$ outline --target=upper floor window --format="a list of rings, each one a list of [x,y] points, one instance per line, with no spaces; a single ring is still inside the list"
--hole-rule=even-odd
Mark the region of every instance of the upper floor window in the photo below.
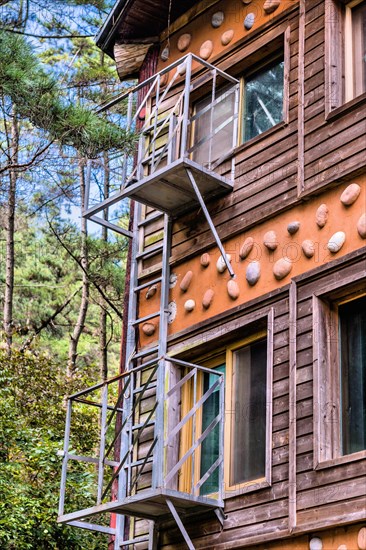
[[[347,4],[345,8],[345,100],[348,101],[366,92],[366,2],[357,0]]]

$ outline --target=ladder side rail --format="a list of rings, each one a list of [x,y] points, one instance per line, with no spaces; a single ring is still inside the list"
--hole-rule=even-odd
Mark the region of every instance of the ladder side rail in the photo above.
[[[186,74],[185,78],[184,95],[183,116],[181,136],[181,142],[180,157],[185,158],[187,157],[188,141],[188,124],[190,109],[190,92],[191,84],[192,62],[192,54],[188,54],[184,63],[185,63]]]
[[[72,401],[70,397],[67,402],[67,410],[66,419],[64,440],[63,455],[62,467],[60,489],[59,508],[58,515],[61,516],[64,514],[65,497],[67,476],[68,458],[69,447],[70,437],[71,421],[72,409]]]

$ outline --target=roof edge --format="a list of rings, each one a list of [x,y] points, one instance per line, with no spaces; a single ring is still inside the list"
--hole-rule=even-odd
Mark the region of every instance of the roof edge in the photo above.
[[[95,42],[98,47],[107,54],[114,59],[113,44],[112,46],[111,42],[114,36],[116,30],[119,26],[122,19],[128,7],[132,0],[117,0],[107,18],[95,38]]]

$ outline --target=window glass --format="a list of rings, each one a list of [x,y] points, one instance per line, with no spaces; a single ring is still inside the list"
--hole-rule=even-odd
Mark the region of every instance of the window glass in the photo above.
[[[341,449],[343,455],[354,453],[366,449],[366,297],[339,306],[340,354],[341,408]]]
[[[244,79],[244,105],[243,128],[243,140],[247,141],[274,126],[283,120],[283,103],[284,81],[284,59],[277,61],[272,65],[249,77]]]
[[[230,486],[243,482],[264,477],[265,473],[266,439],[266,398],[267,340],[261,340],[233,352],[233,377],[231,411],[231,447]]]

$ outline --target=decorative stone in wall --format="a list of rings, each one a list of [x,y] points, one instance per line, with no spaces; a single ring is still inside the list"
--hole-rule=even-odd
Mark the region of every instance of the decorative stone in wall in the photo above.
[[[251,237],[247,237],[244,242],[239,251],[239,256],[242,260],[246,258],[249,254],[253,248],[254,244],[254,239]]]
[[[357,223],[357,230],[362,239],[366,239],[366,213],[363,213]]]
[[[311,258],[314,256],[315,252],[315,245],[314,241],[310,239],[307,239],[303,241],[302,245],[302,249],[304,254],[307,258]]]
[[[211,306],[214,296],[214,291],[211,289],[209,289],[204,293],[202,301],[202,306],[206,309],[207,309]]]
[[[183,33],[178,39],[177,43],[177,47],[180,52],[183,52],[187,50],[191,42],[192,35],[189,33]]]
[[[146,299],[150,299],[155,295],[157,291],[157,286],[155,285],[153,285],[149,287],[146,293]]]
[[[296,234],[300,227],[300,222],[298,221],[292,221],[294,222],[290,222],[287,227],[287,230],[290,235],[292,235]]]
[[[202,59],[206,60],[211,56],[213,49],[213,42],[210,40],[206,40],[201,46],[200,48],[199,55]]]
[[[236,300],[239,296],[240,292],[239,287],[236,281],[232,279],[230,279],[227,284],[227,291],[229,296],[232,300]]]
[[[233,29],[229,29],[222,34],[221,38],[221,42],[223,46],[225,46],[229,44],[233,38],[234,34],[234,30]]]
[[[321,204],[318,208],[316,212],[316,222],[319,228],[323,228],[326,224],[328,220],[329,214],[329,210],[326,204]]]
[[[181,76],[185,74],[186,72],[186,63],[182,62],[184,63],[182,63],[177,67],[177,71]]]
[[[359,196],[361,191],[361,187],[357,184],[356,183],[352,183],[345,189],[341,195],[340,199],[342,203],[346,206],[350,206],[351,205],[356,201]]]
[[[280,5],[280,0],[266,0],[263,6],[264,11],[268,14],[272,13],[277,10],[277,9]]]
[[[225,12],[219,11],[212,15],[211,23],[213,28],[219,28],[222,24],[224,21],[225,17],[224,13]]]
[[[160,56],[162,61],[167,61],[169,57],[170,53],[169,47],[167,46],[166,45],[162,51]]]
[[[244,21],[244,26],[246,30],[250,30],[252,28],[255,21],[255,14],[253,13],[248,13],[245,18]]]
[[[182,292],[186,292],[188,289],[191,283],[193,277],[193,273],[192,271],[188,271],[184,276],[180,284],[180,288]]]
[[[342,545],[338,546],[337,550],[348,550],[348,547],[344,544],[340,544]]]
[[[190,312],[194,310],[195,306],[196,305],[194,300],[192,299],[190,299],[185,302],[184,307],[187,312]]]
[[[312,537],[309,543],[309,549],[312,550],[322,550],[323,548],[323,546],[322,539],[318,537]]]
[[[227,268],[226,264],[223,257],[221,256],[220,256],[216,264],[217,270],[219,273],[223,273]],[[231,261],[231,256],[230,254],[226,254],[226,257],[229,262]]]
[[[242,0],[243,4],[247,5],[251,3],[253,1],[251,0]]]
[[[257,261],[251,261],[247,267],[246,272],[246,279],[248,283],[250,286],[254,286],[258,281],[260,277],[261,273],[260,263]]]
[[[344,243],[346,238],[346,234],[342,231],[338,231],[329,239],[327,247],[329,251],[333,253],[337,253],[342,247]]]
[[[161,75],[160,80],[160,86],[162,87],[166,86],[167,82],[168,84],[168,80],[169,78],[168,73],[163,73],[165,74]]]
[[[201,255],[200,262],[202,267],[207,268],[210,264],[211,259],[209,254],[208,253],[204,253]]]
[[[292,268],[292,264],[291,260],[286,257],[284,257],[275,262],[274,266],[273,267],[273,271],[274,275],[277,280],[281,280],[284,278],[291,272]]]
[[[173,272],[173,273],[170,274],[169,282],[169,286],[170,288],[174,288],[176,285],[178,279],[177,274]]]
[[[175,320],[177,313],[177,306],[175,301],[171,301],[168,305],[168,323],[170,324]]]
[[[366,527],[362,527],[359,531],[358,533],[357,542],[359,550],[366,550]]]
[[[142,329],[143,333],[147,336],[151,336],[155,333],[156,329],[156,328],[155,324],[151,322],[147,322],[142,325]]]
[[[266,232],[263,238],[263,242],[264,244],[269,250],[274,251],[278,246],[278,240],[275,231],[270,231]]]

